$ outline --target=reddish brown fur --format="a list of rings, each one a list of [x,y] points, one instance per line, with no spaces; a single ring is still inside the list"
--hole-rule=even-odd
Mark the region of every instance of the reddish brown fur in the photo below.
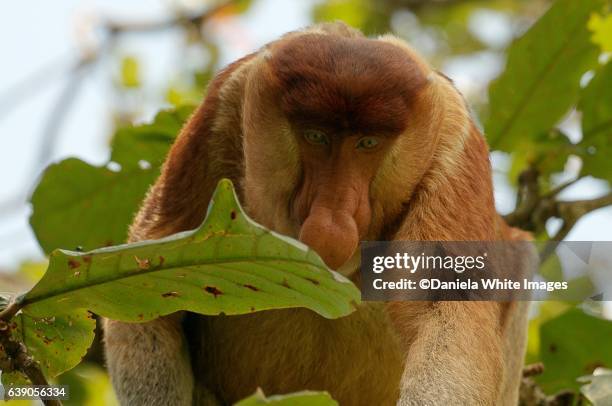
[[[187,124],[169,154],[161,176],[149,194],[131,230],[131,240],[154,238],[195,227],[201,222],[216,182],[223,176],[233,179],[250,216],[270,228],[297,237],[304,218],[328,215],[312,212],[313,202],[322,199],[322,208],[339,207],[353,219],[366,239],[451,240],[525,239],[526,235],[508,227],[495,212],[487,145],[470,118],[462,98],[447,80],[436,75],[405,43],[390,36],[371,41],[342,24],[328,24],[291,34],[228,67],[212,82],[206,99]],[[304,389],[327,390],[343,405],[511,405],[516,399],[524,346],[525,305],[470,302],[406,303],[363,304],[350,317],[328,321],[303,308],[230,317],[189,317],[185,331],[190,342],[191,366],[178,336],[180,314],[136,326],[108,320],[106,327],[109,370],[120,399],[129,404],[192,404],[202,404],[231,403],[261,387],[268,393],[285,393]],[[306,150],[298,131],[314,125],[336,137],[330,151]],[[356,154],[346,145],[365,133],[384,136],[384,146],[370,156]],[[343,231],[319,250],[346,249]],[[335,157],[322,164],[319,157]],[[358,208],[367,203],[367,214]]]
[[[335,134],[398,134],[404,131],[409,115],[409,109],[415,93],[426,84],[426,79],[422,71],[396,46],[365,38],[350,38],[317,34],[310,34],[280,42],[273,50],[273,55],[269,63],[281,101],[281,109],[289,119],[297,122],[331,130]]]
[[[130,241],[161,236],[181,230],[196,228],[202,220],[218,179],[224,177],[239,183],[243,173],[242,161],[234,158],[242,154],[241,139],[237,138],[238,132],[215,131],[214,125],[219,107],[221,89],[226,80],[232,75],[239,66],[253,58],[253,53],[233,63],[219,73],[209,86],[206,102],[200,105],[185,125],[173,146],[163,167],[161,176],[149,193],[138,216],[131,229]],[[241,126],[239,112],[236,110],[233,124],[237,129]]]

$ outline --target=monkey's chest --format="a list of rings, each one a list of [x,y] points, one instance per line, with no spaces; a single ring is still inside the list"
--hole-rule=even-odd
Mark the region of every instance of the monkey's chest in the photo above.
[[[378,405],[393,404],[397,398],[403,365],[398,341],[382,305],[364,304],[350,316],[336,320],[327,320],[308,310],[298,309],[270,311],[241,316],[202,318],[203,327],[206,332],[198,346],[196,374],[200,382],[213,390],[222,401],[231,403],[251,394],[260,386],[267,395],[287,393],[303,390],[326,390],[342,405]]]

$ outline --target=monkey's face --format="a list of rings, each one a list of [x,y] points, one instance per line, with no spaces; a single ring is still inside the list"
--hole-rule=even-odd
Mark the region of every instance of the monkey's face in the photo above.
[[[248,209],[257,220],[278,231],[296,237],[317,251],[331,268],[337,269],[353,256],[361,239],[375,237],[400,209],[405,194],[409,193],[411,179],[418,177],[426,159],[423,153],[434,142],[422,134],[417,138],[421,121],[414,116],[421,110],[416,104],[417,96],[427,83],[426,72],[404,49],[384,41],[361,38],[346,38],[314,34],[281,41],[273,46],[247,85],[245,102],[245,191]]]
[[[337,268],[343,265],[354,253],[360,240],[365,236],[369,229],[372,217],[370,201],[370,188],[372,181],[395,137],[382,135],[357,133],[331,133],[324,129],[295,126],[295,132],[300,152],[302,175],[290,208],[290,215],[300,223],[299,239],[316,250],[330,267]]]

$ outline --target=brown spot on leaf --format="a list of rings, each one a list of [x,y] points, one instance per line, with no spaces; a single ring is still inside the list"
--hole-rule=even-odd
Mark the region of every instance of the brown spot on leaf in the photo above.
[[[549,349],[550,352],[552,353],[556,353],[557,351],[557,346],[554,344],[550,344]]]
[[[224,294],[217,288],[213,286],[206,286],[204,289],[206,292],[212,294],[215,298],[219,295],[220,295]]]
[[[68,265],[71,269],[75,269],[79,267],[80,267],[81,263],[73,259],[71,259],[68,261]]]
[[[284,279],[283,280],[281,285],[286,288],[291,289],[291,288],[286,278]]]
[[[163,256],[159,256],[159,265],[157,266],[162,267],[165,261],[165,258]]]
[[[251,307],[250,310],[251,312],[255,312],[257,310],[253,307]]]
[[[252,285],[248,284],[244,284],[243,286],[253,291],[258,291],[260,290],[256,287]]]
[[[235,220],[237,216],[235,209],[234,211],[233,209],[230,213],[230,218],[233,220]]]
[[[144,315],[141,313],[136,316],[141,320],[144,318]]]
[[[305,279],[306,279],[315,285],[319,285],[321,283],[318,280],[311,278],[306,277]]]
[[[179,297],[180,295],[179,293],[175,291],[170,291],[172,292],[167,292],[162,294],[161,296],[164,298],[173,297]]]
[[[136,256],[134,256],[135,262],[136,260],[137,265],[140,270],[147,270],[150,268],[151,264],[150,260],[147,258],[141,259]]]
[[[83,261],[86,263],[90,264],[92,260],[92,256],[91,255],[87,255],[83,257]]]

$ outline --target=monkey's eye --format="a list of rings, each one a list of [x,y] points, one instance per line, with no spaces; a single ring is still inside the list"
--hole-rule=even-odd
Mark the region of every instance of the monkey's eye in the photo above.
[[[379,142],[377,138],[375,137],[364,137],[358,140],[356,147],[358,149],[372,149],[378,146]]]
[[[311,130],[306,130],[304,133],[304,137],[306,140],[308,142],[315,145],[325,145],[329,144],[329,141],[327,135],[323,132],[318,130],[310,129]]]

